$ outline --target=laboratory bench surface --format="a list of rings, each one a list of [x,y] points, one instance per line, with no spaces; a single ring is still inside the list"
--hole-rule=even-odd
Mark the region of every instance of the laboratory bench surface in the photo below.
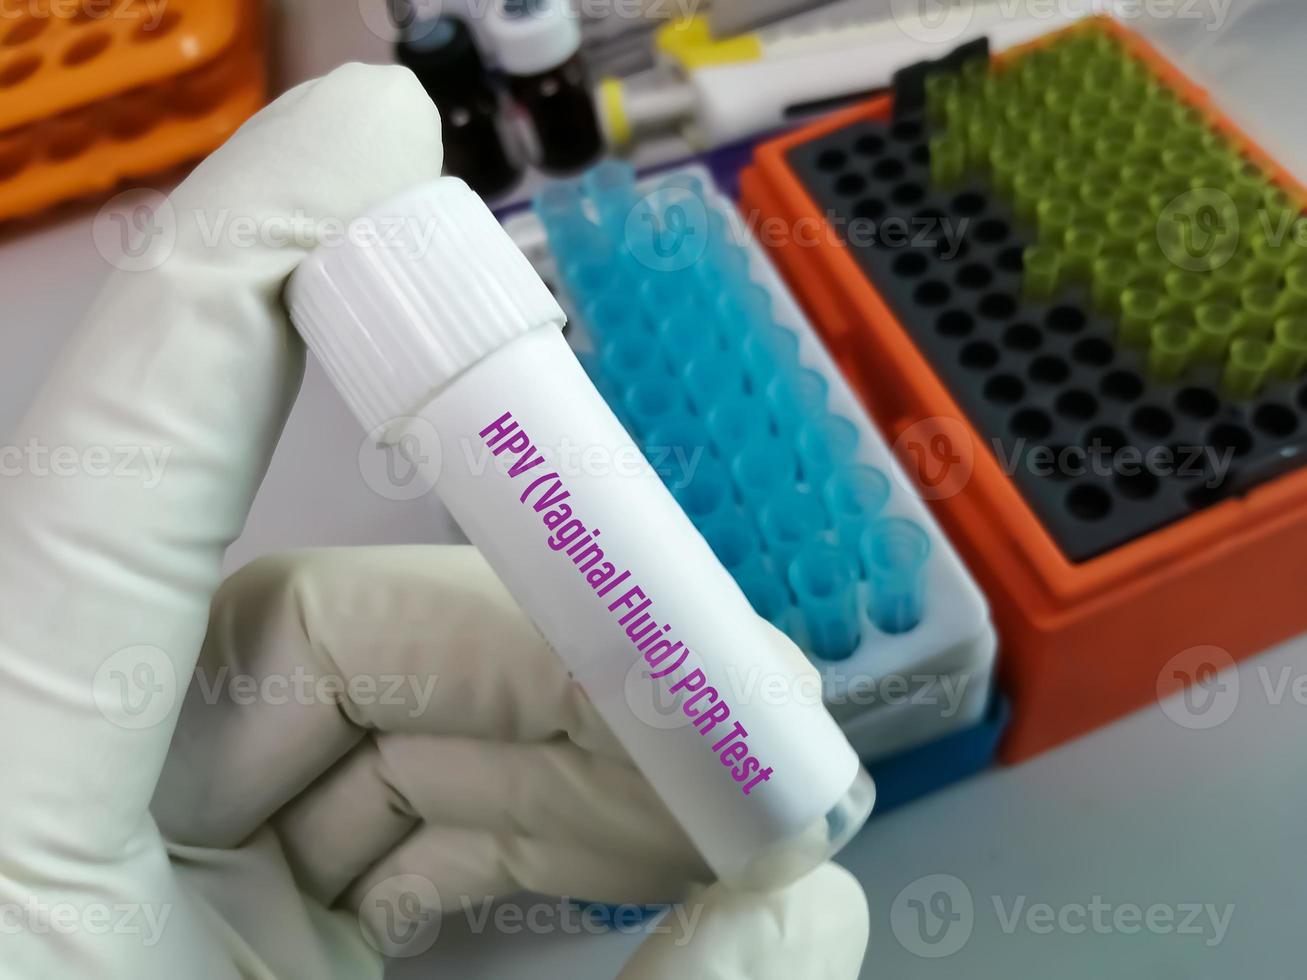
[[[1306,636],[1249,660],[1202,693],[1222,698],[1229,720],[1202,731],[1176,722],[1185,714],[1178,698],[1145,710],[1015,768],[996,769],[873,821],[839,858],[864,884],[871,908],[871,936],[863,976],[870,978],[1010,978],[1053,975],[1070,980],[1299,976],[1307,950],[1302,931],[1307,905],[1302,863],[1307,841],[1307,641]],[[269,551],[308,546],[457,541],[458,533],[431,494],[411,501],[393,501],[369,487],[371,449],[316,364],[310,361],[301,393],[245,531],[227,557],[230,570]],[[95,208],[73,208],[46,222],[0,232],[0,353],[0,427],[11,430],[109,270],[94,248],[90,230]],[[491,916],[488,930],[460,912],[447,917],[435,946],[421,957],[392,964],[391,980],[613,977],[641,937],[636,934],[600,934],[558,914],[556,902],[527,898],[510,905],[547,905],[535,921],[567,922],[568,926],[535,931],[513,915]],[[316,74],[349,57],[384,60],[384,45],[351,43],[341,21],[358,15],[355,1],[331,0],[341,17],[308,14],[307,0],[281,3],[283,21],[297,14],[317,27],[280,66],[290,79]],[[1225,63],[1236,96],[1284,98],[1287,115],[1295,66],[1267,57]],[[1290,166],[1302,163],[1307,136],[1278,142],[1265,128],[1258,134]],[[1265,19],[1244,28],[1273,49],[1285,25]]]

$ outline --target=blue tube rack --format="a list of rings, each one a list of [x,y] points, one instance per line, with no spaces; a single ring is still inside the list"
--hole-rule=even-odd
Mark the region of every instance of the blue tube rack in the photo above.
[[[760,615],[790,634],[820,670],[826,702],[864,758],[874,761],[981,723],[991,689],[995,641],[984,599],[774,270],[703,168],[689,168],[640,182],[624,164],[604,163],[579,181],[552,186],[538,198],[532,212],[505,221],[509,232],[556,288],[571,317],[571,339],[592,379]],[[940,682],[966,688],[944,708]],[[904,527],[921,547],[917,563],[901,563],[916,552],[904,546]]]

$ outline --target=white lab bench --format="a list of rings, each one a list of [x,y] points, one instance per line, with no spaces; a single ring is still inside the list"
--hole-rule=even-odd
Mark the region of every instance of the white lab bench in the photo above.
[[[1301,866],[1307,843],[1307,705],[1294,702],[1292,680],[1307,673],[1307,637],[1243,663],[1238,707],[1226,724],[1203,732],[1180,727],[1157,705],[1016,768],[996,770],[873,822],[841,857],[869,893],[872,927],[865,978],[1015,978],[1053,975],[1070,980],[1299,976],[1306,953],[1307,885]],[[394,502],[372,493],[359,473],[360,432],[316,365],[310,362],[304,387],[245,532],[228,556],[231,569],[264,552],[292,547],[438,541],[457,534],[449,522],[432,519],[432,500]],[[22,411],[108,270],[91,243],[92,206],[37,225],[0,232],[0,428],[9,429]],[[1186,45],[1189,70],[1219,87],[1225,106],[1288,165],[1307,173],[1307,134],[1300,128],[1301,64],[1307,54],[1307,9],[1290,0],[1249,5],[1236,27],[1206,39],[1178,20],[1148,26],[1151,33]],[[453,916],[428,954],[392,967],[393,980],[612,977],[639,937],[558,929],[542,933],[511,927],[476,936],[464,917]],[[283,82],[315,75],[345,60],[387,60],[386,45],[366,29],[383,0],[289,0],[282,4],[279,73]],[[1230,916],[1220,940],[1204,906]],[[916,937],[918,925],[944,936],[934,946]],[[929,918],[937,912],[963,916],[950,921]]]

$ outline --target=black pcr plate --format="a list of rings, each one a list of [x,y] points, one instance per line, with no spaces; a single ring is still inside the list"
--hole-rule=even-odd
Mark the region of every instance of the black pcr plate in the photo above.
[[[1030,302],[1021,296],[1022,250],[1036,235],[978,175],[944,192],[931,188],[927,126],[919,117],[860,122],[789,151],[789,164],[857,257],[868,276],[1013,479],[1069,560],[1079,562],[1094,558],[1302,464],[1307,436],[1307,384],[1276,382],[1250,401],[1233,401],[1220,392],[1218,367],[1195,369],[1177,384],[1150,381],[1144,353],[1116,343],[1113,320],[1093,313],[1087,289],[1065,289],[1050,303]]]

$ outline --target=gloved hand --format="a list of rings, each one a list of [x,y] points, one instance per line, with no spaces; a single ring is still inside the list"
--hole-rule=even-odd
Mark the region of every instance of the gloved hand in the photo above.
[[[167,256],[151,272],[117,272],[58,363],[10,445],[39,447],[73,465],[35,467],[0,482],[0,766],[0,975],[31,978],[379,978],[382,949],[412,953],[446,912],[523,889],[616,903],[689,898],[693,934],[657,933],[640,948],[623,977],[855,977],[868,934],[865,899],[852,877],[829,865],[780,893],[746,897],[708,886],[701,860],[477,553],[464,547],[337,550],[261,559],[220,585],[223,551],[240,532],[298,387],[305,357],[280,304],[281,286],[319,236],[395,192],[439,173],[441,153],[438,115],[407,71],[350,66],[289,93],[251,121],[171,194]],[[230,222],[280,233],[223,235]]]

